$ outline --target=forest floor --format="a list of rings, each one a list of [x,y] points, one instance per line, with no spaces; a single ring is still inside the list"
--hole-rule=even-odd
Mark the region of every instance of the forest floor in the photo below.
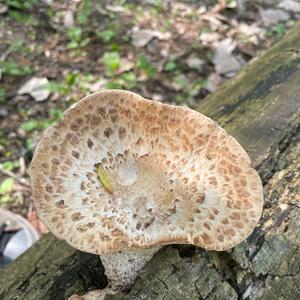
[[[61,118],[62,112],[73,103],[90,93],[103,89],[119,88],[133,91],[153,100],[194,107],[208,94],[214,92],[220,84],[235,74],[241,67],[279,39],[285,32],[300,16],[300,2],[290,1],[294,6],[283,5],[286,1],[274,1],[273,6],[268,6],[269,1],[237,1],[233,0],[173,1],[148,0],[142,1],[109,1],[79,0],[57,1],[48,0],[38,1],[5,0],[0,3],[0,205],[26,217],[37,227],[35,212],[32,206],[29,179],[26,171],[30,163],[34,148],[44,129]]]

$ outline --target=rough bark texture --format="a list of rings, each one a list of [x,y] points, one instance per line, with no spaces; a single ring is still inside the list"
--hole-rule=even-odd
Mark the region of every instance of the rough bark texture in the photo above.
[[[213,118],[242,143],[250,155],[263,180],[265,188],[265,207],[261,221],[251,236],[229,252],[209,252],[194,247],[182,246],[167,247],[161,250],[144,269],[132,287],[128,294],[111,296],[106,299],[269,299],[300,299],[300,107],[300,22],[280,42],[247,66],[234,78],[226,83],[219,91],[206,99],[199,107],[199,111]],[[102,266],[96,256],[79,252],[49,234],[22,256],[0,273],[0,299],[65,299],[73,293],[83,294],[88,288],[103,287],[105,283]]]

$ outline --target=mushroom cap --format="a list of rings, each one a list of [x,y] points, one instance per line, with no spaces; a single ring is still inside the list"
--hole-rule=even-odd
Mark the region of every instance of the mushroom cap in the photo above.
[[[235,139],[208,117],[188,108],[174,106],[148,100],[134,93],[120,90],[109,90],[95,93],[84,98],[74,106],[65,111],[61,122],[48,128],[36,148],[30,170],[34,201],[39,217],[58,238],[66,240],[72,246],[83,251],[98,254],[117,251],[153,247],[166,244],[192,244],[210,250],[226,250],[236,245],[249,236],[260,219],[263,203],[263,193],[261,181],[256,171],[251,168],[251,163],[247,154]],[[99,162],[111,183],[112,191],[108,191],[97,176],[96,167]]]

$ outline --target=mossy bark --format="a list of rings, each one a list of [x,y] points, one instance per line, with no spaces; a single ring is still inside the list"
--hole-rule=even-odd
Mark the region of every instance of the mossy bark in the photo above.
[[[214,252],[188,246],[168,246],[161,250],[144,269],[130,290],[126,295],[109,296],[108,299],[266,299],[300,299],[300,107],[300,22],[276,45],[249,64],[234,78],[227,82],[214,94],[205,99],[198,109],[219,123],[243,145],[250,155],[263,180],[265,191],[265,203],[263,215],[259,224],[250,237],[230,251]],[[97,256],[82,253],[71,248],[65,242],[56,240],[50,233],[44,237],[27,252],[0,273],[0,299],[65,299],[73,293],[82,294],[90,288],[104,287],[105,283],[102,267]]]

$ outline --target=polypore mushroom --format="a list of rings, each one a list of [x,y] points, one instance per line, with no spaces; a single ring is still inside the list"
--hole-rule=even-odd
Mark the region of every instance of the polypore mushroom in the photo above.
[[[72,246],[80,250],[100,255],[108,278],[110,291],[116,292],[128,287],[136,276],[138,271],[153,255],[161,245],[172,244],[191,244],[210,250],[226,250],[236,245],[248,237],[258,222],[262,212],[263,200],[262,184],[256,171],[252,169],[249,157],[238,142],[213,121],[200,113],[184,107],[178,107],[147,100],[136,94],[124,91],[113,90],[95,93],[85,98],[64,113],[62,121],[46,130],[41,141],[36,148],[30,170],[34,201],[39,217],[58,238],[66,240]]]

